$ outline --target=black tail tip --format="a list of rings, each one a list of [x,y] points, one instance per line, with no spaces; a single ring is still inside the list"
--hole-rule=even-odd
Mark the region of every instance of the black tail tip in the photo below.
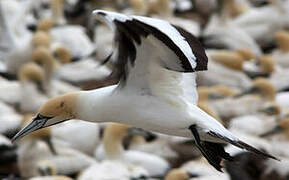
[[[280,159],[272,155],[271,155],[263,150],[259,150],[241,141],[238,141],[239,147],[240,147],[247,150],[248,151],[255,154],[263,157],[266,158],[275,159],[273,160],[281,161]]]

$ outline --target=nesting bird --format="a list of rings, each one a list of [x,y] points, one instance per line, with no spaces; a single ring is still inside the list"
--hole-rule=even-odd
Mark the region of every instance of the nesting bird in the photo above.
[[[199,73],[198,80],[199,84],[208,86],[221,84],[238,88],[244,89],[248,88],[251,84],[251,80],[243,72],[243,66],[245,62],[254,58],[254,54],[248,49],[240,49],[236,51],[220,50],[208,52],[209,58],[212,58],[208,65],[210,69],[206,72]],[[225,78],[229,76],[231,78]]]
[[[196,71],[207,70],[207,58],[204,50],[195,37],[182,28],[172,25],[166,21],[157,19],[138,16],[127,16],[122,14],[100,10],[95,10],[94,15],[98,18],[104,20],[116,33],[117,48],[115,54],[118,58],[115,62],[117,68],[114,73],[120,77],[120,84],[90,91],[84,91],[67,94],[52,99],[40,108],[36,117],[12,139],[15,140],[39,129],[46,127],[74,118],[96,122],[119,122],[152,131],[173,135],[194,138],[197,147],[210,164],[220,171],[222,167],[220,163],[223,159],[228,160],[232,160],[232,158],[224,149],[220,143],[229,143],[240,148],[245,149],[261,156],[276,159],[277,158],[267,153],[261,151],[245,143],[231,133],[222,125],[212,117],[197,107]]]
[[[119,160],[119,161],[131,164],[131,166],[139,166],[147,170],[150,176],[160,176],[164,175],[169,168],[170,167],[167,161],[155,155],[139,151],[133,150],[129,150],[125,151],[122,144],[124,137],[131,133],[134,135],[138,134],[146,137],[151,136],[147,132],[124,125],[120,124],[110,124],[106,129],[104,133],[103,142],[103,147],[99,146],[96,152],[96,157],[101,160],[105,159],[112,160]]]

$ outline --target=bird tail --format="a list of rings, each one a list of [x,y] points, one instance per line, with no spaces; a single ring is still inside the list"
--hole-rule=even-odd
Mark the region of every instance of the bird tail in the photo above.
[[[259,150],[252,146],[240,140],[233,140],[229,138],[223,136],[215,132],[211,131],[210,131],[207,133],[213,137],[220,139],[221,139],[226,142],[231,144],[242,149],[244,149],[248,151],[261,156],[265,158],[269,158],[274,159],[280,161],[280,159],[279,159],[274,156],[260,150]]]

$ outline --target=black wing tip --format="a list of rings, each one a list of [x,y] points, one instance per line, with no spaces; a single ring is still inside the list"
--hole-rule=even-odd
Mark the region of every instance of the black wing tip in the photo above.
[[[95,10],[91,13],[93,13],[93,15],[100,15],[104,16],[107,15],[104,10]]]
[[[270,158],[278,161],[282,161],[280,159],[263,151],[259,150],[248,144],[244,142],[239,140],[239,141],[236,142],[236,146],[241,147],[239,148],[245,149],[250,152],[255,153],[253,154],[259,155],[265,158]]]
[[[192,34],[184,29],[184,28],[174,25],[172,25],[186,40],[190,46],[196,58],[196,61],[197,65],[194,69],[194,71],[204,71],[208,70],[208,58],[205,52],[205,50],[203,46],[199,40]]]

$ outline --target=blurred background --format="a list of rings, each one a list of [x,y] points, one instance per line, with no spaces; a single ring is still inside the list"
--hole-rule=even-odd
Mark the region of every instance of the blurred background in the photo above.
[[[71,179],[84,180],[124,180],[153,179],[178,180],[198,179],[207,180],[289,180],[289,92],[289,0],[283,0],[0,0],[0,7],[0,179],[67,180]],[[114,66],[108,63],[103,65],[104,61],[109,58],[114,48],[113,34],[108,27],[94,19],[91,13],[95,8],[125,13],[154,17],[166,20],[185,29],[197,37],[205,48],[209,60],[208,71],[198,73],[199,106],[223,124],[240,139],[280,158],[281,162],[262,158],[228,145],[224,145],[226,150],[232,154],[236,161],[224,163],[224,173],[218,172],[210,166],[195,147],[192,139],[169,136],[118,124],[104,123],[98,124],[73,120],[38,131],[13,144],[10,140],[20,128],[30,121],[40,106],[50,98],[68,92],[94,89],[118,83],[118,78],[109,76]]]

